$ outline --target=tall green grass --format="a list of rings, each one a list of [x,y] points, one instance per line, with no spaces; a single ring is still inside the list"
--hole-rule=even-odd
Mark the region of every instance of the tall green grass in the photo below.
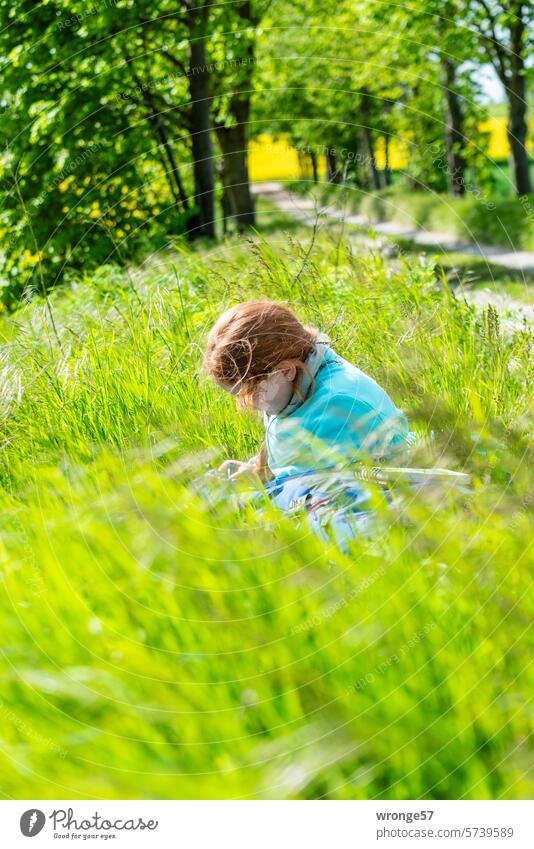
[[[34,302],[2,323],[2,447],[0,522],[2,632],[0,788],[4,797],[33,798],[123,797],[452,798],[525,797],[532,792],[531,640],[532,498],[531,479],[532,339],[527,330],[504,337],[493,310],[479,314],[436,283],[433,269],[417,262],[387,265],[377,256],[358,256],[326,236],[311,243],[274,233],[265,241],[229,244],[205,254],[172,254],[128,275],[107,267],[52,297],[53,328],[45,304]],[[422,435],[433,433],[433,449],[423,448],[413,461],[465,469],[473,476],[470,493],[431,489],[420,497],[406,493],[398,510],[380,516],[380,531],[343,553],[312,536],[302,517],[288,518],[269,508],[237,512],[227,500],[209,507],[195,492],[194,480],[225,456],[248,457],[256,448],[262,430],[255,416],[236,412],[234,400],[210,386],[200,370],[203,340],[210,324],[223,308],[242,299],[265,296],[290,302],[303,318],[329,333],[337,350],[383,383]]]

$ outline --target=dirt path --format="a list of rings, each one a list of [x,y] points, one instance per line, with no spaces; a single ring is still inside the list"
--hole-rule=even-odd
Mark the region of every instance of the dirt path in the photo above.
[[[299,220],[306,226],[314,226],[318,216],[325,219],[342,221],[346,224],[369,229],[394,239],[396,235],[427,248],[433,246],[440,252],[450,251],[473,255],[483,259],[487,259],[489,263],[507,268],[517,273],[519,271],[534,273],[534,252],[521,251],[517,252],[507,252],[498,247],[460,243],[452,234],[416,230],[391,222],[370,223],[364,216],[346,213],[332,207],[318,207],[313,200],[288,191],[278,182],[254,184],[252,188],[253,193],[262,197],[272,203],[279,209]],[[481,307],[491,304],[497,308],[501,317],[503,328],[511,330],[524,327],[525,321],[534,327],[534,306],[527,304],[503,294],[484,288],[477,289],[464,287],[456,291],[470,302]],[[371,247],[376,245],[376,240],[360,236],[358,241]]]

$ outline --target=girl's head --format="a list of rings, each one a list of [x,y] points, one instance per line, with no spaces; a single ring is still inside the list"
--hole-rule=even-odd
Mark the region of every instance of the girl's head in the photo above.
[[[280,412],[288,404],[294,390],[296,378],[317,338],[317,331],[302,324],[289,308],[279,303],[268,301],[249,301],[238,304],[226,311],[217,321],[209,333],[204,363],[205,370],[217,384],[238,397],[242,403],[270,413]]]

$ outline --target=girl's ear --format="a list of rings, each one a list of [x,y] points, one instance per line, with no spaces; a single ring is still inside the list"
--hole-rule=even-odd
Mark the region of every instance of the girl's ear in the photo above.
[[[297,368],[293,361],[282,361],[279,365],[277,370],[282,373],[285,378],[290,381],[294,381],[297,375]]]

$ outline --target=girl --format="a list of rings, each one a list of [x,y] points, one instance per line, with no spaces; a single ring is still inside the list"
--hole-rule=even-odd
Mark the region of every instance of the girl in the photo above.
[[[411,441],[406,420],[383,389],[369,376],[334,352],[316,329],[303,325],[290,309],[279,303],[268,301],[247,301],[231,308],[222,314],[209,333],[204,363],[207,373],[220,387],[236,396],[240,405],[250,406],[264,413],[265,439],[258,456],[249,462],[227,461],[223,466],[233,478],[256,471],[263,480],[285,481],[315,472],[342,468],[359,460],[385,460]]]

